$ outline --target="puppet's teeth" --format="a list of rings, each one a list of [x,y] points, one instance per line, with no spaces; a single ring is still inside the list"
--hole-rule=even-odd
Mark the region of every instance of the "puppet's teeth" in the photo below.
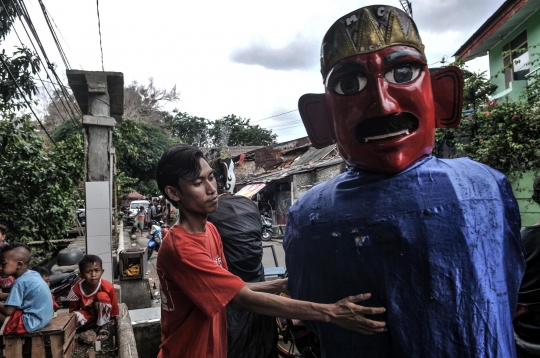
[[[368,137],[364,138],[366,144],[369,140],[375,140],[388,138],[398,136],[403,134],[407,135],[409,134],[409,130],[407,129],[401,131],[387,134],[375,136]]]

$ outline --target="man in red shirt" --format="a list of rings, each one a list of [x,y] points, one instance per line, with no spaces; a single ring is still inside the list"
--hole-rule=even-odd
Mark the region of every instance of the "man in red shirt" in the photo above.
[[[386,309],[360,306],[356,302],[367,300],[371,294],[362,294],[345,298],[333,304],[314,303],[290,299],[272,294],[287,291],[287,279],[256,283],[246,283],[228,271],[220,236],[214,226],[207,221],[207,216],[217,209],[218,201],[217,187],[213,171],[198,149],[185,145],[174,145],[165,151],[158,164],[156,179],[160,190],[172,204],[180,210],[180,219],[163,241],[157,260],[157,269],[161,286],[162,312],[161,319],[162,341],[158,357],[213,358],[227,358],[226,306],[230,301],[246,309],[260,314],[305,320],[316,320],[331,323],[366,334],[373,334],[386,331],[386,323],[368,319],[364,315],[382,314]]]

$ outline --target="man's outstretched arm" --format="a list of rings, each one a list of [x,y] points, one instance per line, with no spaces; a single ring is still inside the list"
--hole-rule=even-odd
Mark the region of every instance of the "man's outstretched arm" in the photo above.
[[[255,292],[249,287],[262,291],[273,288],[271,282],[264,284],[253,284],[244,286],[231,301],[249,311],[270,316],[294,319],[330,322],[344,328],[354,330],[367,335],[383,332],[387,330],[385,322],[371,320],[366,318],[365,315],[381,314],[385,312],[385,308],[380,307],[376,308],[360,306],[355,303],[364,301],[370,298],[370,294],[362,294],[345,298],[333,304],[323,304],[297,300],[284,297],[263,292]],[[284,282],[273,284],[276,286],[287,282],[283,280]]]

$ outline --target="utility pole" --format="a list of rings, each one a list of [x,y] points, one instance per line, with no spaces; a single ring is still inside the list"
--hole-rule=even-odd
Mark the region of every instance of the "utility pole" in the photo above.
[[[83,114],[82,123],[85,129],[85,170],[86,176],[85,191],[86,223],[86,252],[100,257],[103,261],[104,279],[113,282],[113,265],[111,241],[112,223],[112,200],[113,192],[112,188],[113,176],[114,150],[112,143],[112,131],[115,125],[120,124],[123,112],[123,74],[119,72],[113,72],[66,70],[68,81]]]

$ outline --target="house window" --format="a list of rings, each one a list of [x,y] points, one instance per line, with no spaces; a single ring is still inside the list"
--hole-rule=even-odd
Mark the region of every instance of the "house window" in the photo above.
[[[505,89],[509,88],[509,83],[514,80],[525,80],[527,75],[530,71],[530,65],[526,30],[525,30],[503,47],[503,65],[505,66],[504,79],[505,77]],[[513,63],[513,68],[507,66]],[[504,53],[504,52],[511,52],[513,53]]]

